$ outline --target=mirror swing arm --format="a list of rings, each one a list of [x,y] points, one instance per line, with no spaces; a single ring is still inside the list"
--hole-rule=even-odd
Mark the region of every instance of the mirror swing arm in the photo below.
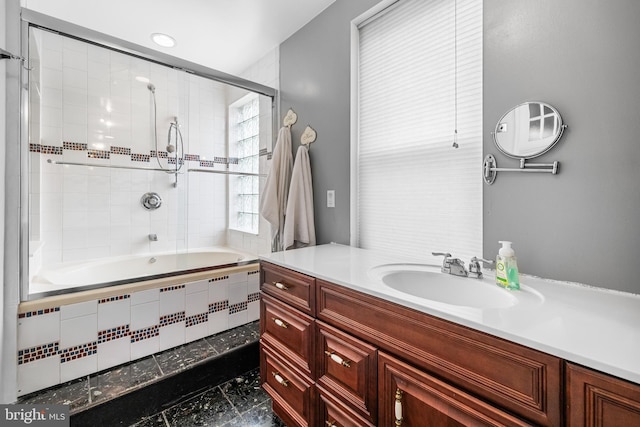
[[[519,168],[498,168],[496,157],[489,153],[483,160],[483,178],[486,184],[492,185],[498,172],[513,172],[546,173],[557,174],[559,169],[559,162],[547,163],[528,163],[526,161],[539,156],[550,150],[560,139],[567,125],[563,123],[559,112],[551,105],[541,102],[526,102],[511,109],[501,117],[496,126],[495,132],[491,132],[495,144],[499,151],[511,158],[519,159]]]

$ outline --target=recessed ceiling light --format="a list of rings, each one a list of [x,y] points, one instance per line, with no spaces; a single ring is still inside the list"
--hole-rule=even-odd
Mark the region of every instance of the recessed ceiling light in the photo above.
[[[174,38],[166,34],[160,33],[152,33],[151,38],[154,42],[160,46],[165,47],[173,47],[177,44]]]

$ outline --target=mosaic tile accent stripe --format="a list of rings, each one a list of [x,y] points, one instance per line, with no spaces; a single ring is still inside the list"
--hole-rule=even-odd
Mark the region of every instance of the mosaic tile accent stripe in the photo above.
[[[215,166],[215,162],[214,161],[206,160],[200,160],[199,165],[201,167],[209,167],[213,168]]]
[[[110,147],[110,152],[113,154],[127,155],[131,155],[131,148],[121,147],[114,146]]]
[[[223,300],[225,301],[220,301],[209,304],[209,313],[213,313],[225,310],[229,308],[229,304],[228,300]]]
[[[96,150],[92,149],[87,151],[87,157],[89,158],[102,159],[110,159],[110,153],[109,151],[101,150]]]
[[[174,157],[169,157],[167,158],[168,164],[176,165],[176,158]],[[180,165],[184,164],[184,159],[180,158],[179,161],[179,163]]]
[[[58,146],[52,146],[37,144],[30,144],[30,152],[34,152],[39,153],[51,155],[62,155],[63,153],[63,148]]]
[[[227,275],[223,276],[222,276],[215,278],[209,279],[208,282],[210,283],[218,281],[220,281],[224,280],[229,279],[229,276]]]
[[[246,301],[242,301],[244,302],[237,303],[229,306],[229,315],[234,314],[248,309],[248,302]]]
[[[271,160],[273,155],[272,151],[271,153],[270,151],[267,155],[267,160]]]
[[[59,342],[54,342],[43,345],[21,350],[18,351],[18,365],[31,362],[45,358],[53,356],[58,354],[59,348]]]
[[[173,314],[165,315],[160,317],[160,327],[166,326],[184,321],[186,320],[185,310],[180,312],[174,313]]]
[[[52,307],[54,308],[49,308],[41,309],[36,311],[32,311],[23,313],[19,313],[18,316],[19,319],[23,318],[27,318],[39,315],[42,315],[60,311],[60,307]]]
[[[239,158],[235,157],[232,157],[228,158],[228,164],[233,164],[235,165],[239,164]]]
[[[189,161],[200,161],[200,155],[189,154],[185,154],[184,156],[184,160]]]
[[[266,148],[264,148],[259,150],[259,156],[264,156],[268,155],[268,152]]]
[[[97,343],[99,344],[121,338],[126,337],[130,335],[130,327],[127,323],[127,325],[120,326],[101,331],[98,332],[98,339]]]
[[[187,317],[186,318],[185,320],[186,322],[185,326],[187,327],[194,326],[198,324],[203,323],[208,321],[208,313],[202,313]]]
[[[111,302],[121,300],[130,298],[130,295],[128,294],[124,294],[126,295],[122,295],[110,297],[98,300],[98,304]]]
[[[252,293],[248,295],[248,303],[255,302],[260,300],[260,296],[259,292],[255,292],[257,293]]]
[[[168,152],[166,151],[161,151],[151,150],[150,155],[150,157],[167,158],[168,158]]]
[[[248,275],[255,275],[260,273],[260,272],[259,268],[258,270],[255,270],[247,272]]]
[[[150,162],[150,155],[144,154],[131,153],[131,161],[138,162]]]
[[[181,285],[169,286],[170,287],[161,288],[159,292],[167,292],[177,290],[186,288],[184,284]]]
[[[88,147],[88,143],[81,143],[73,142],[63,141],[63,149],[75,151],[86,151]]]
[[[214,158],[213,162],[216,163],[222,164],[226,164],[228,163],[228,159],[224,157],[214,157]]]
[[[84,344],[65,349],[59,351],[61,357],[60,362],[63,363],[74,360],[84,357],[92,355],[97,353],[97,342],[96,341]]]
[[[137,342],[143,340],[151,338],[159,335],[159,325],[154,325],[149,327],[135,331],[131,331],[131,343]]]

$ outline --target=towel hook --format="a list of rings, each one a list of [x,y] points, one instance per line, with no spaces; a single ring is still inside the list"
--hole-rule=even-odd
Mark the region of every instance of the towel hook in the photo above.
[[[294,110],[290,108],[283,119],[283,125],[289,128],[291,128],[291,126],[297,122],[297,115]]]
[[[308,151],[309,145],[315,141],[317,137],[317,132],[309,125],[308,124],[301,136],[301,144],[305,145]]]

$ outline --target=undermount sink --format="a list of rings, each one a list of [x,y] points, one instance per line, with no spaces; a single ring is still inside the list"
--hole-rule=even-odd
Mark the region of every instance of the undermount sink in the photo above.
[[[509,291],[496,286],[491,280],[457,276],[442,273],[439,266],[435,266],[423,264],[388,264],[375,267],[370,271],[371,277],[381,280],[384,285],[403,293],[416,297],[451,305],[479,308],[507,308],[518,303],[517,291]]]

